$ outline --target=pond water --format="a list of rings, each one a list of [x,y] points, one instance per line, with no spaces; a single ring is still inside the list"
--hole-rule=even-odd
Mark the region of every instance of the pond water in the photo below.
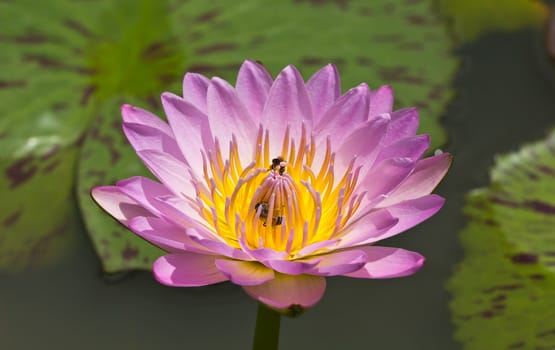
[[[550,62],[544,57],[538,32],[525,32],[490,35],[456,52],[464,60],[454,83],[458,95],[446,112],[443,121],[448,131],[450,141],[443,149],[454,154],[454,166],[437,192],[448,199],[442,212],[420,226],[385,243],[421,252],[427,257],[427,264],[417,275],[403,279],[370,281],[330,277],[325,297],[316,307],[297,319],[282,319],[281,349],[460,349],[460,345],[453,340],[453,329],[448,308],[450,297],[443,285],[462,256],[456,233],[465,225],[461,211],[467,190],[488,184],[487,172],[496,153],[516,150],[520,144],[542,138],[553,124],[555,112],[555,82]],[[57,265],[41,270],[12,275],[0,275],[0,349],[158,349],[164,347],[175,349],[246,349],[250,346],[257,305],[237,287],[228,283],[209,287],[176,289],[159,285],[148,272],[133,272],[111,283],[101,276],[99,261],[82,229],[75,250]]]

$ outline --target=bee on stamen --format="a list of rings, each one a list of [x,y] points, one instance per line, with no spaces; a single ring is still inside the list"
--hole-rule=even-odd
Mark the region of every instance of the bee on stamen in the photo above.
[[[263,226],[266,227],[267,225],[267,221],[269,209],[269,204],[266,202],[259,202],[254,207],[257,212],[261,207],[259,217],[264,220]],[[281,225],[283,221],[283,217],[281,214],[281,210],[277,209],[276,208],[273,212],[272,222],[272,226],[277,226]]]
[[[279,174],[282,175],[285,173],[286,167],[286,163],[282,157],[277,157],[273,159],[272,160],[272,165],[270,166],[270,170],[277,171],[278,171]]]

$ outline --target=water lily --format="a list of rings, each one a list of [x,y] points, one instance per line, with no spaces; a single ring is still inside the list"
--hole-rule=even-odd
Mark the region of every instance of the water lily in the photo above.
[[[196,73],[186,73],[183,84],[183,96],[165,92],[161,99],[168,123],[140,107],[122,106],[124,133],[142,161],[159,181],[139,176],[121,180],[114,186],[95,187],[91,193],[101,207],[135,233],[169,253],[155,260],[152,271],[161,284],[178,287],[202,286],[228,281],[240,285],[247,294],[274,310],[294,314],[317,303],[322,298],[326,286],[325,277],[338,275],[368,279],[401,277],[415,273],[424,264],[424,257],[417,253],[399,248],[374,245],[379,241],[403,232],[435,214],[444,203],[444,199],[431,193],[444,176],[451,162],[451,156],[446,153],[422,159],[429,146],[429,135],[417,135],[418,113],[414,107],[393,111],[393,92],[388,85],[372,91],[363,83],[341,94],[338,72],[333,65],[324,66],[306,82],[294,66],[288,66],[273,79],[262,65],[246,60],[239,71],[235,87],[217,77],[210,79]]]

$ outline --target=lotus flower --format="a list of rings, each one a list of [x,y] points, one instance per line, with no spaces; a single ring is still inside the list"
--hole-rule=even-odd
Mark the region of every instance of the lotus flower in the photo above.
[[[429,145],[429,135],[416,135],[419,113],[413,108],[392,111],[393,93],[388,85],[372,91],[363,83],[341,95],[338,72],[332,64],[323,67],[306,82],[294,66],[288,66],[273,80],[264,67],[252,61],[245,61],[239,71],[235,88],[218,77],[210,79],[196,73],[186,73],[183,84],[183,97],[168,93],[162,94],[162,103],[168,123],[145,110],[128,105],[122,107],[124,133],[142,161],[160,182],[139,176],[121,180],[114,186],[95,187],[91,194],[101,207],[135,233],[168,253],[154,261],[153,274],[161,284],[178,287],[202,286],[228,281],[240,285],[248,295],[279,312],[291,314],[312,306],[320,300],[325,290],[325,277],[338,275],[374,279],[400,277],[413,274],[423,266],[424,257],[417,253],[398,248],[375,246],[376,242],[403,232],[435,214],[444,203],[444,198],[431,194],[450,166],[451,156],[447,153],[421,159]]]

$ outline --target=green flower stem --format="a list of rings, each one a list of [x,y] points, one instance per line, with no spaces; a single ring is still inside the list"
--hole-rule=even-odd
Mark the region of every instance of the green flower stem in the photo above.
[[[252,350],[277,350],[279,342],[280,318],[280,314],[260,303],[259,302],[258,308],[255,332]]]

